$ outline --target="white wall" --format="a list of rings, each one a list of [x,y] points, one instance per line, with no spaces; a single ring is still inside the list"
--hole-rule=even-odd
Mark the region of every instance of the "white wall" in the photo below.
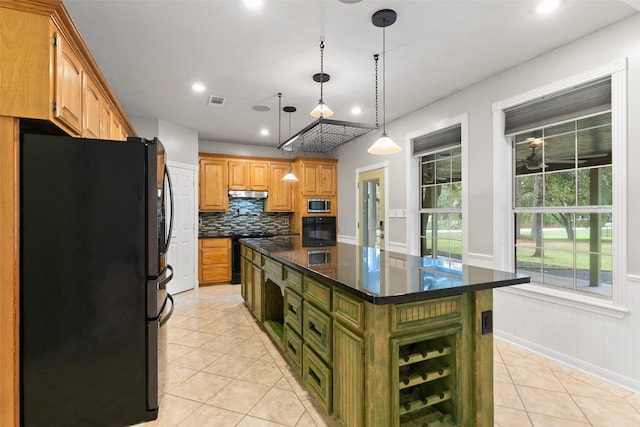
[[[134,116],[128,116],[138,136],[146,138],[158,137],[165,147],[167,154],[167,161],[180,163],[190,165],[198,165],[198,136],[197,132],[167,121],[158,119]]]
[[[614,283],[616,292],[626,292],[623,310],[590,310],[588,305],[563,304],[553,299],[542,299],[503,290],[495,291],[495,324],[496,334],[529,348],[640,392],[640,312],[640,243],[640,191],[640,168],[634,166],[640,163],[640,74],[640,14],[630,18],[513,68],[388,124],[387,133],[404,148],[401,152],[384,158],[368,154],[366,150],[378,135],[370,134],[334,150],[338,158],[340,216],[338,222],[340,234],[349,238],[356,238],[355,170],[388,159],[390,167],[386,195],[391,209],[408,207],[407,218],[388,218],[387,241],[412,248],[410,243],[418,239],[410,225],[417,220],[417,167],[410,155],[409,136],[415,136],[420,130],[433,129],[438,123],[468,113],[469,137],[469,172],[467,181],[469,214],[467,251],[467,263],[490,267],[499,264],[498,249],[493,247],[493,168],[500,168],[501,164],[494,164],[492,104],[584,72],[622,58],[628,58],[628,176],[627,225],[628,246],[622,256],[627,257],[628,271],[623,273],[624,283]],[[403,96],[390,91],[388,97]]]

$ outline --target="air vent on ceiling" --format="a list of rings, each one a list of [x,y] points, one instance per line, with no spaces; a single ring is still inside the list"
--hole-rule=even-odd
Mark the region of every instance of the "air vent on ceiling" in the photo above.
[[[226,99],[225,97],[219,96],[209,95],[207,103],[208,106],[212,106],[221,107],[225,105]]]

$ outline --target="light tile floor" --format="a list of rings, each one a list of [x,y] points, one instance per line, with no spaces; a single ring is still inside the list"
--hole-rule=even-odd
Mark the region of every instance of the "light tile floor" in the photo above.
[[[176,295],[174,315],[168,323],[169,359],[167,392],[161,401],[159,417],[155,421],[138,425],[146,427],[229,427],[233,426],[278,427],[286,426],[297,427],[336,426],[313,399],[267,335],[259,327],[242,301],[239,285],[220,285],[206,287]],[[504,342],[496,339],[494,347],[494,385],[495,425],[503,427],[586,427],[640,427],[640,396]]]

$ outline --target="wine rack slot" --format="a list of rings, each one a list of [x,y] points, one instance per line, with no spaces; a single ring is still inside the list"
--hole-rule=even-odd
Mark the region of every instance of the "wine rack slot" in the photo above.
[[[401,427],[443,427],[456,426],[455,417],[459,415],[456,408],[459,403],[454,393],[457,378],[456,363],[457,344],[456,333],[398,346],[398,414]]]

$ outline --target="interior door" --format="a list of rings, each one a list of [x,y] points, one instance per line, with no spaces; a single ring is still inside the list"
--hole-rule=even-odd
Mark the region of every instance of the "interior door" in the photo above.
[[[384,168],[381,168],[359,173],[359,179],[358,184],[359,192],[359,221],[360,245],[370,247],[384,249],[384,233],[385,209],[384,196],[385,192],[384,179]]]
[[[170,247],[167,255],[168,263],[174,267],[174,278],[167,286],[168,293],[173,294],[194,289],[196,281],[196,255],[197,251],[196,228],[196,218],[197,212],[195,198],[195,170],[188,165],[182,165],[169,162],[168,165],[173,185],[174,199],[174,223]]]

